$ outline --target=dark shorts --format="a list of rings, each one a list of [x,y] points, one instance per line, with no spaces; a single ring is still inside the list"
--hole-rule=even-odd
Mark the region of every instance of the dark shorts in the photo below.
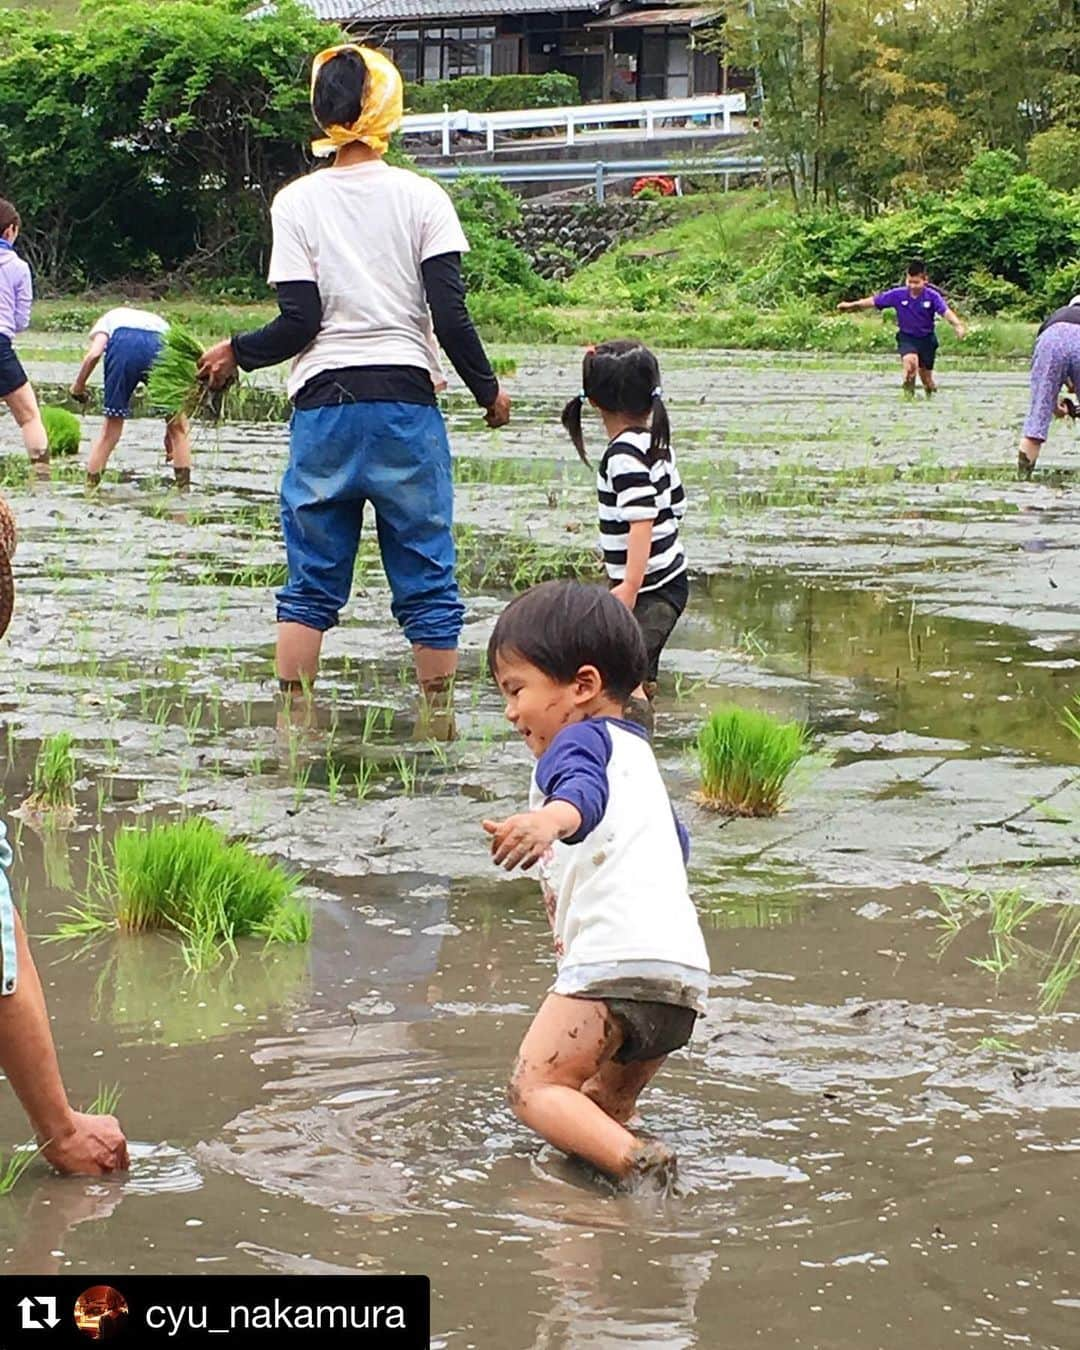
[[[685,609],[689,596],[688,576],[685,571],[657,589],[639,593],[635,604],[634,613],[644,637],[648,660],[647,680],[654,683],[657,679],[660,656],[675,625]]]
[[[133,394],[138,385],[146,380],[163,344],[163,335],[159,332],[120,326],[108,338],[104,360],[104,413],[105,417],[126,418],[131,415],[130,405]]]
[[[626,1064],[650,1060],[669,1054],[687,1044],[691,1038],[697,1014],[693,1009],[667,1003],[613,998],[604,998],[603,1002],[611,1015],[623,1031],[623,1042],[613,1057],[616,1063]]]
[[[10,338],[0,334],[0,398],[6,397],[26,384],[28,378],[14,349]]]
[[[939,345],[936,335],[920,338],[897,333],[897,346],[900,355],[916,354],[920,368],[932,370],[935,364],[936,354]]]

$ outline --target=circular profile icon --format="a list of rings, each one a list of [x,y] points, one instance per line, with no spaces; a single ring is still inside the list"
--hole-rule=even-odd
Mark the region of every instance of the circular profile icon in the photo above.
[[[123,1330],[129,1318],[129,1309],[127,1301],[122,1293],[111,1286],[99,1285],[87,1289],[77,1298],[74,1309],[74,1318],[77,1329],[93,1341],[109,1341],[115,1339]]]

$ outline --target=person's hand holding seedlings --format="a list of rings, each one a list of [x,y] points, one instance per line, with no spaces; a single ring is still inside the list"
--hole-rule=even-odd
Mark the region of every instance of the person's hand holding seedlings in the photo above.
[[[72,1111],[65,1128],[42,1146],[42,1153],[47,1162],[57,1170],[65,1174],[98,1175],[129,1168],[127,1142],[118,1120],[113,1115],[92,1115]]]
[[[520,866],[525,870],[535,865],[556,840],[572,836],[582,825],[581,813],[568,802],[554,800],[538,810],[518,813],[499,822],[488,820],[483,821],[483,829],[492,836],[491,849],[493,862],[509,872]]]
[[[226,339],[216,344],[205,351],[197,366],[197,377],[212,389],[221,389],[237,376],[238,365],[231,339]]]

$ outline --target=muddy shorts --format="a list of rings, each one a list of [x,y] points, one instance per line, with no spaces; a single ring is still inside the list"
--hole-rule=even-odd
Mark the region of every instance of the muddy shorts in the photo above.
[[[913,337],[901,333],[897,335],[897,347],[900,355],[917,354],[919,367],[928,370],[933,370],[935,363],[938,346],[938,338],[932,334],[926,337]]]
[[[656,682],[660,656],[676,623],[685,609],[689,595],[688,575],[683,572],[655,590],[639,592],[633,612],[640,626],[645,643],[648,661],[647,681]]]
[[[13,347],[10,338],[0,333],[0,398],[10,395],[27,383],[27,375]]]
[[[654,1059],[668,1054],[687,1044],[691,1038],[698,1014],[692,1009],[668,1003],[614,998],[602,998],[610,1015],[619,1025],[623,1033],[623,1042],[613,1057],[616,1063],[626,1064]]]
[[[453,491],[450,449],[441,413],[435,406],[389,401],[360,401],[293,411],[289,463],[281,485],[281,517],[288,564],[288,584],[277,593],[277,619],[324,631],[336,625],[351,592],[365,504],[372,504],[382,562],[392,594],[392,612],[410,642],[438,649],[455,649],[465,613],[457,589],[452,531]]]
[[[6,874],[12,860],[12,853],[7,840],[5,826],[0,821],[0,996],[13,994],[17,986],[17,953],[15,937],[15,923],[13,902]]]
[[[104,416],[115,418],[127,418],[131,416],[130,402],[137,386],[148,378],[150,370],[162,347],[164,339],[161,332],[127,327],[117,327],[108,339],[104,360]]]

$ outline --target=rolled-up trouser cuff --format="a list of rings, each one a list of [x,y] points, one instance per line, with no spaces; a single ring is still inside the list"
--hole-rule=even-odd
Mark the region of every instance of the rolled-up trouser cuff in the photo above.
[[[337,610],[318,603],[290,597],[285,597],[279,592],[277,600],[276,618],[278,623],[295,623],[324,633],[339,624],[339,614]]]
[[[0,823],[0,997],[15,994],[17,986],[18,966],[14,906],[5,870],[10,864],[12,855],[6,837],[4,826]]]

